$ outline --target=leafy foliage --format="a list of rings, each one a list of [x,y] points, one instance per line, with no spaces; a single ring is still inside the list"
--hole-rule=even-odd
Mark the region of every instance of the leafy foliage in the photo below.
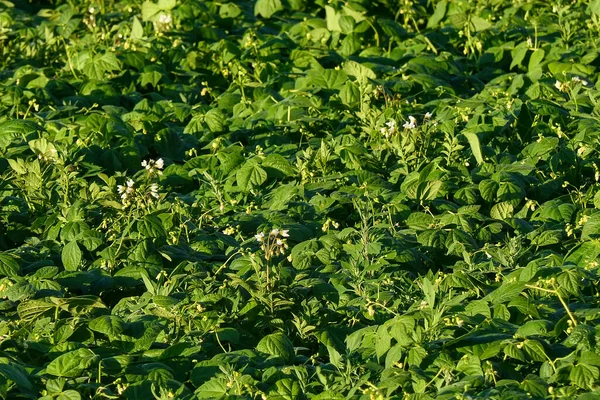
[[[55,399],[110,398],[141,399],[269,398],[276,399],[439,399],[596,398],[600,382],[599,301],[600,176],[598,87],[600,1],[513,2],[509,1],[340,1],[268,0],[228,2],[187,0],[14,2],[0,1],[0,398]]]

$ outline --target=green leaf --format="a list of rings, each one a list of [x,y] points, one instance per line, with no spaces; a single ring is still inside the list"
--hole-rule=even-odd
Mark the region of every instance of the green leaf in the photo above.
[[[542,362],[547,360],[548,358],[545,351],[543,345],[539,341],[531,339],[523,341],[523,346],[522,348],[528,359],[535,361]]]
[[[154,215],[145,215],[141,220],[137,221],[137,229],[140,235],[144,237],[151,238],[157,238],[166,237],[166,232],[162,220],[158,216]]]
[[[110,52],[107,52],[103,54],[97,54],[92,57],[87,57],[82,66],[82,70],[89,78],[94,79],[100,80],[104,79],[105,73],[108,72],[121,71],[121,65],[119,61],[114,54]]]
[[[348,80],[341,89],[339,94],[340,100],[346,105],[350,107],[357,106],[360,101],[360,90],[357,84]]]
[[[4,376],[7,379],[15,383],[20,390],[30,392],[34,390],[33,386],[29,380],[26,371],[19,366],[15,365],[0,363],[0,375]]]
[[[237,184],[242,190],[247,191],[255,187],[262,185],[267,179],[267,173],[258,163],[256,159],[250,159],[237,171],[236,176],[236,180]]]
[[[429,18],[427,24],[427,29],[435,28],[442,21],[446,14],[447,6],[447,1],[444,0],[437,2],[434,12]]]
[[[260,167],[264,168],[269,175],[273,174],[277,177],[286,177],[294,174],[295,172],[294,168],[290,164],[284,157],[278,154],[273,153],[268,155],[264,158]]]
[[[513,216],[514,207],[509,203],[503,202],[494,205],[490,211],[490,216],[495,219],[500,220],[504,220],[509,218]]]
[[[17,308],[19,318],[25,322],[29,322],[39,318],[50,311],[55,309],[56,305],[53,303],[41,300],[30,300],[21,302]]]
[[[281,357],[286,363],[292,363],[295,358],[295,353],[293,344],[285,334],[281,333],[275,333],[266,336],[260,340],[256,347],[256,350],[269,355]]]
[[[56,376],[63,377],[79,377],[89,368],[97,362],[99,358],[92,350],[81,348],[61,355],[50,362],[46,368],[46,373]]]
[[[355,61],[347,60],[343,65],[343,70],[347,75],[355,77],[360,82],[366,82],[370,79],[376,79],[376,75],[373,70]]]
[[[282,2],[279,0],[257,0],[255,4],[254,11],[254,16],[261,16],[264,18],[270,18],[275,13],[284,9]]]
[[[326,15],[326,19],[327,29],[332,32],[337,31],[337,32],[341,32],[341,28],[339,24],[339,16],[338,14],[332,6],[326,5],[325,7]]]
[[[117,316],[111,315],[105,315],[97,318],[89,322],[88,327],[92,330],[104,334],[110,338],[115,338],[123,332],[125,328],[125,324],[121,318]]]
[[[56,398],[56,400],[81,400],[81,396],[77,391],[70,389],[59,394]]]
[[[134,16],[133,19],[132,27],[131,32],[131,38],[134,39],[140,39],[144,36],[144,32],[142,24],[136,16]]]
[[[4,253],[0,253],[0,276],[11,277],[19,276],[20,270],[20,266],[17,260],[13,255]]]
[[[593,389],[597,384],[598,380],[600,377],[600,371],[597,367],[582,363],[580,363],[574,366],[573,366],[569,375],[569,379],[576,385],[583,389]]]
[[[471,148],[473,155],[475,158],[478,164],[482,164],[483,162],[483,158],[479,139],[478,135],[474,132],[464,131],[463,134],[467,139]]]
[[[219,109],[215,108],[208,111],[205,115],[204,120],[211,132],[223,132],[225,129],[225,118],[222,112]]]
[[[568,268],[561,273],[556,276],[556,279],[559,286],[562,289],[566,292],[572,295],[579,296],[580,294],[580,285],[581,277],[575,268]]]
[[[148,0],[142,4],[142,21],[151,21],[159,14],[163,11],[168,11],[174,8],[177,4],[177,0],[159,0],[157,4],[152,1]]]
[[[196,392],[197,399],[221,399],[228,392],[228,388],[227,383],[223,378],[217,377],[213,377],[213,378],[201,385]]]
[[[26,120],[9,120],[0,123],[0,149],[5,149],[8,147],[20,137],[24,139],[28,135],[37,131],[37,126],[34,122]]]
[[[587,218],[585,222],[582,230],[581,239],[584,240],[598,238],[600,238],[600,212],[596,212]]]
[[[525,287],[526,283],[524,282],[513,282],[511,283],[505,283],[494,291],[487,295],[485,299],[489,301],[493,304],[498,304],[508,302],[519,296]]]
[[[82,260],[82,253],[76,241],[72,241],[65,245],[61,254],[61,259],[64,266],[67,271],[76,271],[78,268]]]
[[[392,337],[389,332],[388,327],[382,324],[377,331],[375,342],[375,349],[377,358],[379,359],[388,352],[391,346],[391,341]]]
[[[470,20],[471,26],[475,32],[479,32],[485,30],[486,30],[492,27],[492,24],[488,21],[480,17],[475,15],[471,15]]]
[[[545,51],[542,49],[537,49],[531,54],[528,66],[528,75],[531,79],[535,80],[539,79],[542,75],[542,68],[541,63],[545,55]]]

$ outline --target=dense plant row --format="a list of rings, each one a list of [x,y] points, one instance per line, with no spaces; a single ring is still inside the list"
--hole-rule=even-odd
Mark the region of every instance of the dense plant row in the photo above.
[[[600,227],[599,87],[600,0],[590,1],[349,1],[267,0],[224,2],[195,0],[123,1],[56,0],[45,4],[0,0],[0,398],[253,399],[463,399],[597,398],[600,379],[599,279]]]

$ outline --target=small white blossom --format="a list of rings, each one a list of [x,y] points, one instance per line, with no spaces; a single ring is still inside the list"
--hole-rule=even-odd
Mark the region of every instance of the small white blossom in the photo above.
[[[426,120],[428,120],[432,117],[432,113],[431,112],[427,112],[424,116],[425,121]]]
[[[265,235],[262,231],[261,233],[257,234],[254,236],[257,241],[259,242],[263,242],[264,240]]]
[[[90,14],[94,14],[95,13],[95,9],[94,7],[90,7],[89,6],[88,11]]]
[[[554,85],[556,89],[557,89],[562,92],[563,91],[565,91],[567,89],[566,84],[564,84],[558,80],[556,80]]]
[[[409,116],[408,119],[410,120],[403,124],[403,127],[406,129],[412,129],[416,128],[417,124],[416,122],[416,118],[412,116]]]
[[[279,229],[274,228],[270,233],[271,236],[277,237],[279,234]]]
[[[128,198],[134,195],[135,191],[135,183],[132,179],[128,179],[125,186],[123,185],[118,185],[117,187],[117,191],[121,196],[121,198],[124,204],[127,202]]]
[[[150,193],[149,191],[150,196],[151,196],[157,199],[159,198],[158,189],[158,184],[154,183],[152,183],[150,187]]]
[[[380,128],[380,132],[387,138],[395,134],[397,130],[396,125],[396,121],[392,119],[391,119],[386,122],[385,123],[385,127]]]
[[[172,22],[172,18],[170,14],[161,13],[159,16],[158,21],[160,23],[166,25],[168,25]]]
[[[162,158],[157,159],[159,160],[147,160],[149,161],[144,160],[142,161],[141,166],[145,168],[151,176],[155,171],[158,175],[162,175],[162,171],[161,171],[164,167],[164,162]]]
[[[289,237],[289,230],[282,230],[281,232],[281,236],[283,237],[287,237],[285,238]]]

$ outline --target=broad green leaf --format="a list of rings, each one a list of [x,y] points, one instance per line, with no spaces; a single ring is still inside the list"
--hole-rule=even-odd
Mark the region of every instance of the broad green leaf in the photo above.
[[[81,348],[76,350],[68,352],[59,356],[50,362],[46,368],[46,373],[52,375],[62,377],[79,377],[88,369],[100,359],[92,350]]]
[[[262,185],[267,179],[267,173],[258,163],[255,159],[251,159],[244,164],[236,173],[236,181],[238,185],[242,190],[247,191],[255,187]]]
[[[545,55],[545,51],[542,49],[537,49],[531,54],[528,66],[528,75],[531,79],[535,80],[539,79],[542,75],[542,68],[541,63]]]
[[[158,0],[157,3],[150,0],[146,0],[142,5],[142,21],[148,21],[152,20],[163,11],[168,11],[174,8],[177,4],[177,0]]]
[[[125,324],[120,317],[112,315],[105,315],[97,318],[91,321],[88,326],[91,330],[102,333],[112,339],[116,337],[122,333],[125,328]]]
[[[218,399],[222,398],[228,391],[227,381],[220,377],[214,377],[200,386],[196,392],[197,399]]]
[[[260,340],[256,347],[256,350],[269,355],[281,357],[287,364],[293,362],[295,355],[294,347],[292,343],[286,335],[282,333],[275,333],[266,336]]]
[[[360,90],[358,86],[354,82],[348,81],[344,85],[341,89],[339,94],[340,98],[345,105],[352,107],[358,105],[360,101]]]
[[[114,54],[110,52],[104,52],[106,53],[96,55],[87,58],[82,67],[82,71],[90,78],[100,80],[104,79],[106,72],[113,72],[121,70],[121,64]]]
[[[446,14],[447,6],[447,1],[444,0],[437,2],[435,7],[434,12],[429,18],[427,22],[427,29],[435,28],[442,21]]]
[[[523,346],[522,348],[524,352],[530,360],[541,362],[546,361],[548,358],[545,351],[543,345],[539,341],[532,339],[528,339],[523,342]]]
[[[582,363],[578,363],[577,365],[573,366],[569,375],[569,379],[576,385],[583,389],[591,389],[595,387],[600,377],[600,371],[598,367]]]
[[[470,16],[470,22],[471,26],[475,32],[486,30],[492,27],[492,24],[487,20],[475,15],[471,15],[473,16]]]
[[[0,123],[0,149],[5,149],[8,147],[19,138],[25,139],[28,135],[37,131],[37,126],[34,122],[26,120],[9,120]]]
[[[65,245],[61,254],[61,259],[64,266],[67,271],[76,271],[78,268],[82,260],[82,253],[76,241],[72,241]]]
[[[141,220],[137,221],[137,229],[140,235],[147,238],[155,238],[166,237],[166,232],[162,220],[158,216],[154,215],[145,215]]]
[[[600,212],[597,212],[586,218],[582,231],[581,238],[583,240],[589,239],[600,238]]]
[[[134,39],[140,39],[144,36],[144,32],[142,24],[136,16],[134,16],[133,19],[131,33],[131,38]]]
[[[339,15],[335,10],[334,8],[328,5],[325,6],[327,29],[332,32],[335,31],[341,32],[341,28],[339,24]]]
[[[34,387],[30,381],[29,381],[27,372],[19,366],[15,365],[0,363],[0,375],[4,376],[7,379],[15,383],[20,390],[23,391],[30,392],[34,390]]]
[[[295,173],[294,169],[286,159],[282,156],[278,154],[274,153],[266,156],[263,160],[261,166],[269,174],[273,173],[277,176],[282,177],[293,175]]]
[[[53,311],[57,306],[53,303],[42,300],[29,300],[27,301],[21,302],[17,308],[19,318],[25,322],[29,322],[39,318],[43,315],[48,313],[49,311]]]
[[[509,302],[519,295],[524,290],[526,283],[524,282],[514,282],[510,283],[505,283],[494,291],[487,295],[485,299],[489,301],[493,304],[498,304],[502,303]]]
[[[270,18],[275,13],[284,9],[282,2],[279,0],[257,0],[254,7],[254,16],[261,16],[264,18]]]
[[[504,220],[508,218],[512,217],[514,209],[511,203],[502,202],[494,205],[490,211],[490,216],[495,219],[500,220]]]
[[[483,164],[483,159],[480,142],[478,135],[474,132],[464,131],[463,134],[467,139],[471,148],[472,153],[476,160],[478,164]]]
[[[18,261],[13,255],[5,253],[0,253],[0,276],[9,277],[19,276],[20,270],[20,266]]]
[[[70,389],[67,390],[59,394],[56,398],[56,400],[81,400],[81,396],[77,391]]]
[[[359,63],[354,61],[348,60],[343,65],[343,70],[347,75],[355,77],[360,82],[366,82],[370,79],[376,79],[376,75],[373,70]]]
[[[222,112],[218,109],[215,108],[208,111],[205,115],[204,120],[208,126],[211,132],[223,132],[225,129],[225,118]]]

